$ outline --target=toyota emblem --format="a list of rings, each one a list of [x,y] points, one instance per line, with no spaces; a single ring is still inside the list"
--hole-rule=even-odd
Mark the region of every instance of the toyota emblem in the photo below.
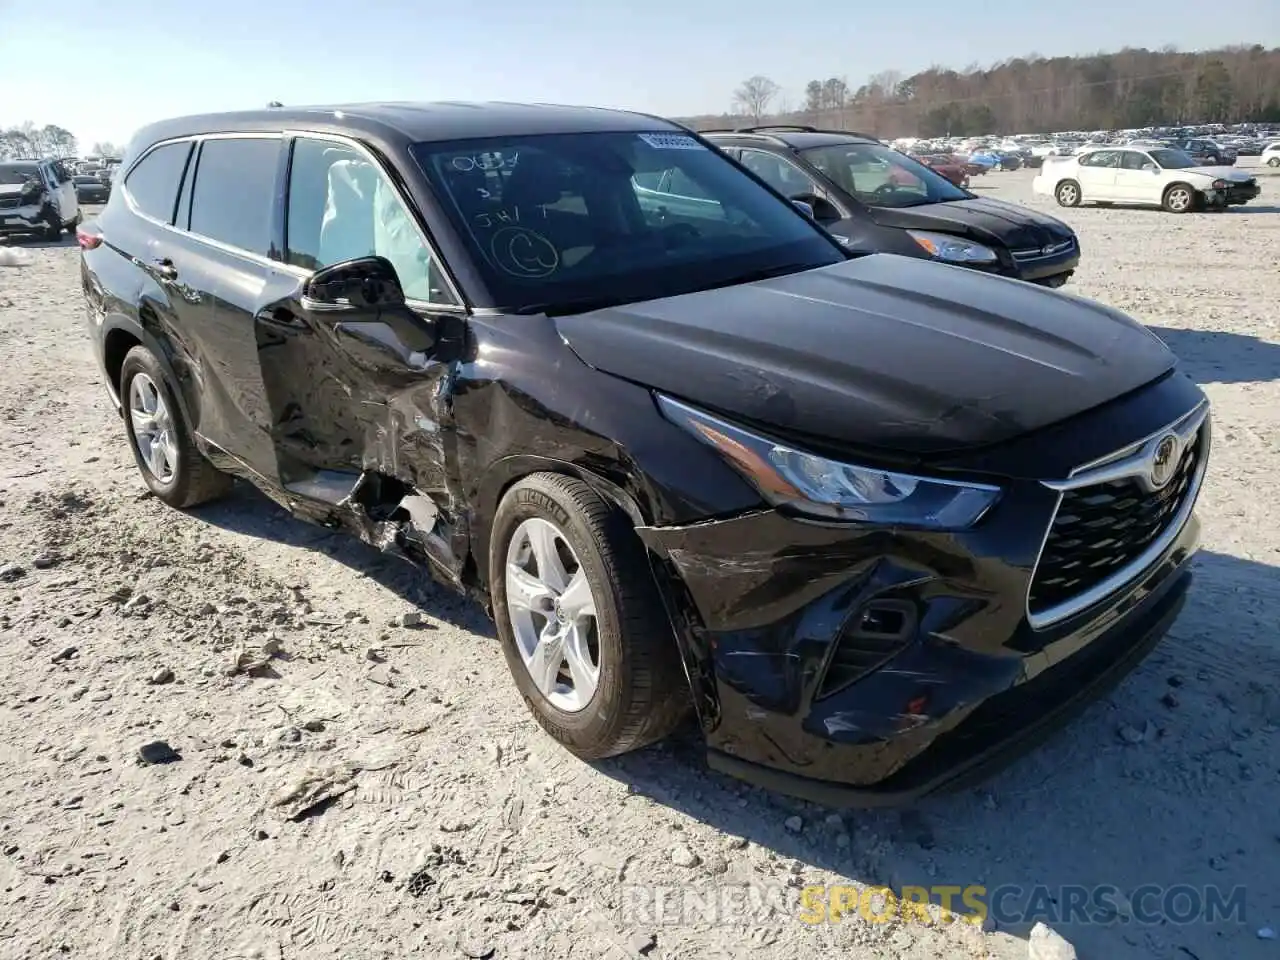
[[[1173,476],[1177,465],[1180,444],[1178,438],[1171,434],[1161,438],[1157,444],[1152,455],[1149,471],[1149,482],[1153,490],[1158,490],[1166,486]]]

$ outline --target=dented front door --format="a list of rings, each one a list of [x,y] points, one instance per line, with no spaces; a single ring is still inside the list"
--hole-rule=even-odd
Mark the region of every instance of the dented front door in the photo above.
[[[433,495],[445,491],[444,432],[447,428],[452,367],[430,346],[437,328],[460,325],[463,315],[457,296],[437,268],[437,261],[399,188],[373,153],[351,138],[301,133],[290,140],[284,261],[299,277],[297,288],[260,312],[256,317],[263,374],[274,415],[273,435],[284,474],[294,477],[316,470],[385,474]],[[393,310],[331,311],[303,302],[302,289],[315,270],[369,256],[380,256],[392,264],[409,305]]]
[[[360,473],[371,471],[393,477],[430,495],[445,491],[444,431],[448,417],[452,366],[440,358],[435,345],[437,331],[458,320],[449,316],[442,325],[423,309],[335,311],[307,303],[300,284],[291,295],[263,309],[256,318],[260,361],[273,415],[272,431],[283,481],[298,480],[317,470],[351,473],[353,483]]]

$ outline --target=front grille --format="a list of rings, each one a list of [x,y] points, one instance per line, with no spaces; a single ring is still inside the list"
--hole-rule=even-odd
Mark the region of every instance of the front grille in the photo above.
[[[1075,242],[1072,238],[1067,240],[1055,242],[1043,247],[1015,249],[1011,253],[1016,262],[1025,262],[1048,257],[1057,256],[1074,248]]]
[[[1188,442],[1173,476],[1159,491],[1148,492],[1133,478],[1125,478],[1064,491],[1030,587],[1029,610],[1033,615],[1064,603],[1097,585],[1135,561],[1167,528],[1183,503],[1193,483],[1203,447],[1203,428]]]

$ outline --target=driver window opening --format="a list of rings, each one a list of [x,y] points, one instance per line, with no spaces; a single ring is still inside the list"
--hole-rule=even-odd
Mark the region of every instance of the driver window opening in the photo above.
[[[299,137],[295,143],[291,162],[286,241],[286,262],[310,271],[349,260],[372,256],[384,257],[394,266],[407,299],[450,304],[454,301],[400,196],[381,171],[356,150],[341,144]]]

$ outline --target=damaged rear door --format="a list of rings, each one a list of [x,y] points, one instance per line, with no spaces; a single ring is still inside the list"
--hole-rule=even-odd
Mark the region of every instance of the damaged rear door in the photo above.
[[[420,523],[433,524],[436,510],[451,505],[447,464],[452,443],[450,401],[456,348],[461,342],[465,314],[399,191],[372,156],[355,142],[316,135],[293,138],[289,162],[284,259],[299,279],[291,292],[261,309],[255,318],[260,362],[273,419],[272,434],[286,489],[314,500],[357,508],[369,539],[387,540],[374,526],[394,513],[404,496],[426,495],[436,509],[416,515]],[[380,287],[396,288],[388,298]]]

